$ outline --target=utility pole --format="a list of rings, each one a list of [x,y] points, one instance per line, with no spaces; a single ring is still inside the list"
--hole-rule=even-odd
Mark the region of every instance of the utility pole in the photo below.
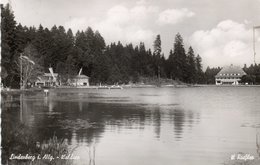
[[[260,26],[253,26],[253,46],[254,58],[254,62],[256,65],[256,56],[255,43],[255,31],[256,29],[260,29]]]

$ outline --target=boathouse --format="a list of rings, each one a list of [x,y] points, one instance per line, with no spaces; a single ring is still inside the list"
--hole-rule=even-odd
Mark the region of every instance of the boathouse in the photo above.
[[[221,69],[219,73],[215,76],[215,79],[216,85],[238,85],[240,82],[243,75],[247,75],[246,74],[241,67],[237,66],[235,66],[231,64],[230,66],[226,66]]]

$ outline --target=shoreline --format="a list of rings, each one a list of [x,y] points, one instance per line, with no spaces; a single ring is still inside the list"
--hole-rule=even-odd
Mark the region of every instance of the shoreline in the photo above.
[[[37,88],[39,89],[34,88],[26,89],[14,89],[10,88],[6,89],[5,88],[1,88],[1,93],[23,93],[32,92],[39,91],[43,91],[43,89]]]
[[[96,90],[102,89],[106,89],[110,90],[115,89],[120,89],[139,88],[182,88],[201,87],[260,87],[260,85],[224,85],[206,84],[198,84],[190,85],[192,84],[182,85],[175,85],[171,84],[158,86],[156,85],[143,84],[141,85],[131,85],[113,86],[80,86],[76,87],[66,86],[62,86],[55,88],[48,88],[51,89],[61,89],[59,90],[68,89],[98,89]],[[39,91],[43,91],[45,89],[43,88],[38,88],[20,89],[9,89],[1,88],[1,93],[23,93]]]

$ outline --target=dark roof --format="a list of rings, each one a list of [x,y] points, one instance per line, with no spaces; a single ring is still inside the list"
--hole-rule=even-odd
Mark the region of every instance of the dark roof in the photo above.
[[[226,66],[221,69],[221,71],[214,77],[242,77],[243,75],[247,75],[246,74],[241,67],[232,65],[228,66]]]

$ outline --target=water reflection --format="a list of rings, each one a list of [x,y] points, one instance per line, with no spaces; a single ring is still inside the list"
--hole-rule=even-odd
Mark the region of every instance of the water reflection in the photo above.
[[[211,159],[215,160],[214,164],[220,163],[229,153],[240,151],[244,149],[251,152],[255,152],[254,139],[256,131],[244,126],[242,130],[240,126],[246,121],[255,125],[260,124],[260,112],[256,109],[260,104],[250,102],[250,97],[254,99],[259,99],[259,96],[252,89],[245,97],[239,95],[235,98],[225,94],[224,89],[221,94],[218,89],[196,89],[191,88],[171,90],[167,89],[137,90],[132,89],[125,92],[125,90],[103,90],[95,91],[91,90],[81,91],[51,91],[49,96],[45,97],[43,93],[27,94],[18,96],[16,100],[14,95],[6,97],[10,104],[14,104],[18,101],[18,111],[6,112],[18,115],[18,120],[31,128],[32,133],[38,141],[46,140],[55,135],[59,138],[63,139],[67,139],[69,144],[74,148],[76,153],[84,157],[93,157],[94,147],[96,152],[96,158],[101,165],[108,161],[112,164],[123,164],[119,160],[115,160],[109,157],[116,155],[128,160],[130,162],[125,164],[142,164],[140,155],[154,158],[147,164],[154,164],[155,158],[165,163],[163,164],[172,164],[172,162],[184,164],[190,164],[187,162],[194,162],[194,164],[204,164],[197,158],[206,154]],[[4,104],[3,108],[8,108],[15,109],[13,105]],[[93,163],[95,159],[88,159]],[[254,137],[248,140],[248,136]],[[217,139],[227,139],[226,141]],[[236,89],[233,93],[237,94]],[[160,153],[166,153],[162,156]],[[243,99],[244,103],[240,103]],[[174,156],[170,155],[174,152]],[[185,159],[186,163],[182,163]]]
[[[182,136],[182,134],[184,123],[185,114],[184,114],[183,110],[177,109],[175,111],[174,109],[173,116],[174,130],[176,138],[176,139],[180,139]]]
[[[156,107],[156,109],[153,114],[154,122],[154,131],[156,135],[156,136],[159,140],[160,137],[161,131],[161,114],[159,108],[160,107]]]
[[[46,140],[54,134],[58,136],[58,137],[67,138],[69,143],[72,144],[72,138],[75,138],[77,143],[92,143],[94,139],[97,143],[98,142],[105,130],[116,131],[120,132],[126,129],[142,130],[148,127],[153,127],[154,131],[154,137],[160,140],[162,126],[162,122],[166,123],[171,122],[173,123],[174,134],[176,139],[181,139],[185,120],[187,120],[189,124],[187,125],[191,126],[193,122],[193,112],[180,109],[175,105],[165,106],[152,105],[148,104],[123,103],[117,102],[119,103],[110,102],[106,102],[112,98],[108,98],[103,102],[89,102],[89,100],[84,100],[84,94],[75,94],[76,99],[71,101],[64,100],[57,98],[61,93],[52,93],[47,97],[40,97],[36,100],[29,96],[25,96],[24,94],[20,95],[20,121],[33,128],[35,132],[41,140]],[[64,125],[72,125],[78,120],[88,122],[91,126],[91,128],[85,128],[80,125],[73,127],[64,127]]]

